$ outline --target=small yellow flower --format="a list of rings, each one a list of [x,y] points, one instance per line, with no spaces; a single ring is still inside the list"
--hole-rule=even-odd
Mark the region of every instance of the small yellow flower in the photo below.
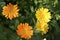
[[[17,28],[18,28],[16,31],[18,35],[22,38],[28,39],[31,38],[32,34],[33,36],[33,31],[31,25],[30,27],[28,23],[23,24],[21,23],[20,23]]]
[[[40,8],[37,10],[35,15],[38,21],[39,20],[42,24],[42,22],[46,23],[44,22],[49,22],[51,18],[51,16],[50,12],[47,11],[50,11],[46,8],[42,8],[44,7]]]
[[[3,9],[2,14],[8,19],[12,20],[14,18],[18,17],[18,12],[19,10],[17,5],[18,4],[14,5],[10,3],[8,4],[6,5],[8,6],[4,6]]]
[[[36,30],[40,31],[42,35],[43,35],[47,33],[49,28],[47,23],[42,23],[41,25],[41,23],[37,21],[36,26]],[[43,25],[43,26],[42,27],[42,25]]]

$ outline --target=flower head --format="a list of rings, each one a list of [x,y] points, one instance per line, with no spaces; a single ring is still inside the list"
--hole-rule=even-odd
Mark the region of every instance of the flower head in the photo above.
[[[11,20],[14,18],[18,17],[18,12],[19,10],[17,5],[18,4],[14,5],[10,3],[8,4],[6,5],[8,6],[4,6],[3,9],[2,14],[8,19],[9,18]]]
[[[31,38],[32,34],[33,36],[33,31],[31,25],[30,27],[28,23],[22,24],[22,23],[18,25],[18,29],[16,30],[18,35],[22,37],[20,38],[24,38],[27,39]]]
[[[36,30],[40,31],[42,35],[46,34],[47,33],[49,28],[47,23],[41,25],[40,21],[39,23],[38,21],[36,24]],[[42,25],[43,25],[43,26],[42,27]]]
[[[38,20],[42,23],[43,22],[49,22],[51,18],[51,16],[50,12],[47,11],[50,11],[46,8],[42,8],[44,7],[40,8],[37,10],[35,15],[37,19]]]

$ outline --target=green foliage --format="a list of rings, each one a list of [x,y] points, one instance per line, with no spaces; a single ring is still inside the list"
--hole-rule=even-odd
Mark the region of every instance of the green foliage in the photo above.
[[[24,40],[26,39],[21,39],[16,33],[17,26],[19,23],[23,23],[27,22],[28,23],[34,28],[36,23],[36,19],[35,14],[36,10],[41,7],[45,7],[49,9],[52,15],[52,18],[50,22],[49,23],[49,31],[46,35],[42,35],[39,33],[36,34],[35,32],[31,39],[28,40],[42,40],[43,38],[47,38],[47,40],[54,40],[55,36],[60,35],[60,1],[58,0],[0,0],[0,40]],[[18,4],[19,9],[20,9],[19,13],[19,17],[12,20],[6,19],[2,14],[2,12],[3,8],[2,10],[3,6],[4,6],[8,4],[8,3],[17,4]]]

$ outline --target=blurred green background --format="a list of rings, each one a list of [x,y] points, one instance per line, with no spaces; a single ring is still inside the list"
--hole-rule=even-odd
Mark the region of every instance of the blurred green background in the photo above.
[[[47,40],[60,40],[59,37],[60,39],[60,0],[0,0],[0,40],[26,40],[21,38],[16,34],[17,25],[20,23],[24,23],[27,22],[28,23],[34,28],[36,23],[36,19],[35,15],[36,9],[41,8],[39,7],[44,7],[48,8],[51,13],[52,17],[51,21],[49,23],[49,32],[45,35],[41,35],[39,32],[38,34],[36,30],[35,32],[31,39],[28,40],[43,40],[43,38],[47,38]],[[19,13],[19,17],[12,20],[6,19],[2,14],[2,12],[3,8],[2,10],[3,6],[4,6],[10,3],[14,4],[18,4],[19,9],[20,9]]]

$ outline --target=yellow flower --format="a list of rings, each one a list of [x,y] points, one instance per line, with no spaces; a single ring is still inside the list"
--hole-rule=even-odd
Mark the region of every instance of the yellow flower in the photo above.
[[[14,18],[18,17],[18,12],[19,10],[17,5],[18,4],[14,5],[10,3],[8,4],[6,5],[8,6],[4,6],[3,9],[2,14],[8,19],[12,20]]]
[[[24,38],[27,39],[31,38],[32,34],[33,36],[33,31],[31,25],[30,27],[28,23],[22,24],[21,22],[18,26],[18,29],[16,30],[18,35],[22,37],[20,38]]]
[[[36,28],[36,30],[39,30],[42,34],[43,35],[47,33],[49,28],[47,23],[50,21],[51,17],[51,15],[48,9],[46,8],[42,8],[44,7],[40,8],[37,10],[35,15],[37,19]]]
[[[45,23],[46,21],[46,23],[50,21],[51,17],[51,16],[50,12],[47,11],[50,11],[46,8],[42,8],[44,7],[40,8],[37,10],[35,15],[37,19],[38,20],[42,23],[43,21]]]
[[[41,25],[41,23],[37,21],[36,26],[36,30],[40,31],[42,34],[43,35],[47,33],[49,28],[47,23],[42,23]],[[43,26],[42,27],[42,25],[43,25]]]

